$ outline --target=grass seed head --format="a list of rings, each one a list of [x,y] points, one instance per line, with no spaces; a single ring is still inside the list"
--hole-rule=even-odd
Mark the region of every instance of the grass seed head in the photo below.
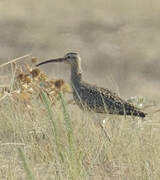
[[[60,79],[56,81],[55,80],[55,84],[54,82],[56,88],[61,89],[61,88],[64,84],[64,80]]]
[[[31,60],[32,63],[37,63],[38,62],[38,58],[36,57],[32,57]]]
[[[49,99],[51,100],[51,104],[55,104],[59,99],[58,98],[59,91],[61,91],[64,93],[68,93],[70,88],[69,89],[69,85],[65,83],[63,79],[60,79],[56,80],[52,79],[50,80],[46,74],[46,73],[37,68],[32,69],[32,64],[20,64],[16,63],[15,66],[14,70],[15,70],[16,77],[14,80],[14,85],[13,93],[11,92],[9,93],[15,97],[13,98],[19,102],[23,102],[28,103],[36,96],[37,97],[41,97],[40,95],[42,91],[45,91]],[[37,58],[33,56],[31,60],[33,64],[34,63],[37,62]],[[1,91],[0,93],[4,94],[8,90],[3,89],[2,93]],[[17,92],[16,95],[14,92]]]
[[[34,69],[30,72],[33,78],[38,77],[40,73],[40,70],[37,68]]]

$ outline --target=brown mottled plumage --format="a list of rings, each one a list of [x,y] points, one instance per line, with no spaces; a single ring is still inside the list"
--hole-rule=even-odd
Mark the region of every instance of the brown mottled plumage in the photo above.
[[[125,115],[138,116],[144,118],[146,114],[141,111],[137,108],[135,107],[131,104],[124,100],[123,100],[114,93],[107,89],[88,84],[82,80],[82,75],[81,60],[80,56],[76,53],[68,53],[62,58],[48,60],[38,64],[37,66],[39,66],[43,64],[54,62],[64,62],[71,65],[71,83],[73,91],[73,95],[74,99],[79,106],[80,108],[92,111],[99,113],[108,113],[112,114]]]

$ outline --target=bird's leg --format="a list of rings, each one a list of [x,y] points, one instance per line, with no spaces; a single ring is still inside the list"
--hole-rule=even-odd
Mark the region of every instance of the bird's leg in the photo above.
[[[109,118],[104,119],[103,118],[103,122],[102,120],[99,116],[98,118],[97,115],[92,113],[89,115],[93,116],[93,120],[95,121],[93,121],[95,126],[99,128],[101,128],[101,132],[102,132],[104,136],[105,134],[105,136],[109,141],[110,143],[111,141],[110,136],[108,134],[105,129],[106,122],[108,119]],[[104,116],[102,117],[104,118]]]
[[[110,143],[111,141],[110,136],[109,136],[104,127],[104,124],[106,124],[106,120],[105,119],[102,121],[102,125],[100,121],[99,120],[99,125],[104,133],[104,134],[107,138],[109,141]]]

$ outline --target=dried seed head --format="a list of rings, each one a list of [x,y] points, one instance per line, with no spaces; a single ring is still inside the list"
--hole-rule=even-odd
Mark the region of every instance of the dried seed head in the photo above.
[[[19,73],[17,77],[17,79],[21,80],[19,81],[24,81],[25,77],[25,74],[23,73]]]
[[[33,78],[37,77],[38,75],[39,77],[40,71],[37,67],[36,69],[34,69],[30,72]]]
[[[60,100],[58,94],[59,96],[59,91],[63,91],[64,93],[69,92],[69,88],[70,89],[62,79],[57,80],[53,79],[50,80],[46,74],[46,73],[37,68],[34,68],[33,65],[29,64],[23,64],[23,65],[15,63],[16,66],[15,71],[16,71],[15,88],[19,88],[20,89],[16,90],[17,94],[17,98],[21,101],[18,102],[23,102],[28,103],[31,101],[32,97],[39,95],[42,90],[43,89],[47,94],[47,95],[51,101],[52,106],[53,105],[56,104],[57,101]],[[36,63],[37,62],[37,58],[35,57],[32,58],[32,63]],[[10,91],[6,89],[2,89],[4,90],[0,91],[0,95],[1,97],[1,93],[5,93],[5,91],[10,92]]]
[[[24,82],[26,83],[30,83],[31,82],[31,78],[30,78],[29,74],[25,74]]]
[[[38,60],[38,58],[36,57],[32,57],[31,60],[32,63],[36,63]]]
[[[60,79],[56,81],[55,82],[55,88],[56,86],[59,90],[62,86],[63,84],[64,86],[64,80]]]
[[[47,75],[43,72],[42,71],[39,75],[39,79],[40,81],[44,81],[48,80],[48,79]]]

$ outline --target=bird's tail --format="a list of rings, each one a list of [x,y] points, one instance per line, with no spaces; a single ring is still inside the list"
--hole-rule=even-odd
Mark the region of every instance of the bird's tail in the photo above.
[[[145,113],[139,110],[135,110],[131,112],[130,111],[130,115],[137,116],[143,118],[145,118],[147,114],[148,113]]]
[[[147,114],[147,113],[142,112],[141,110],[128,103],[124,104],[124,114],[133,116],[137,116],[143,118],[145,118]]]

